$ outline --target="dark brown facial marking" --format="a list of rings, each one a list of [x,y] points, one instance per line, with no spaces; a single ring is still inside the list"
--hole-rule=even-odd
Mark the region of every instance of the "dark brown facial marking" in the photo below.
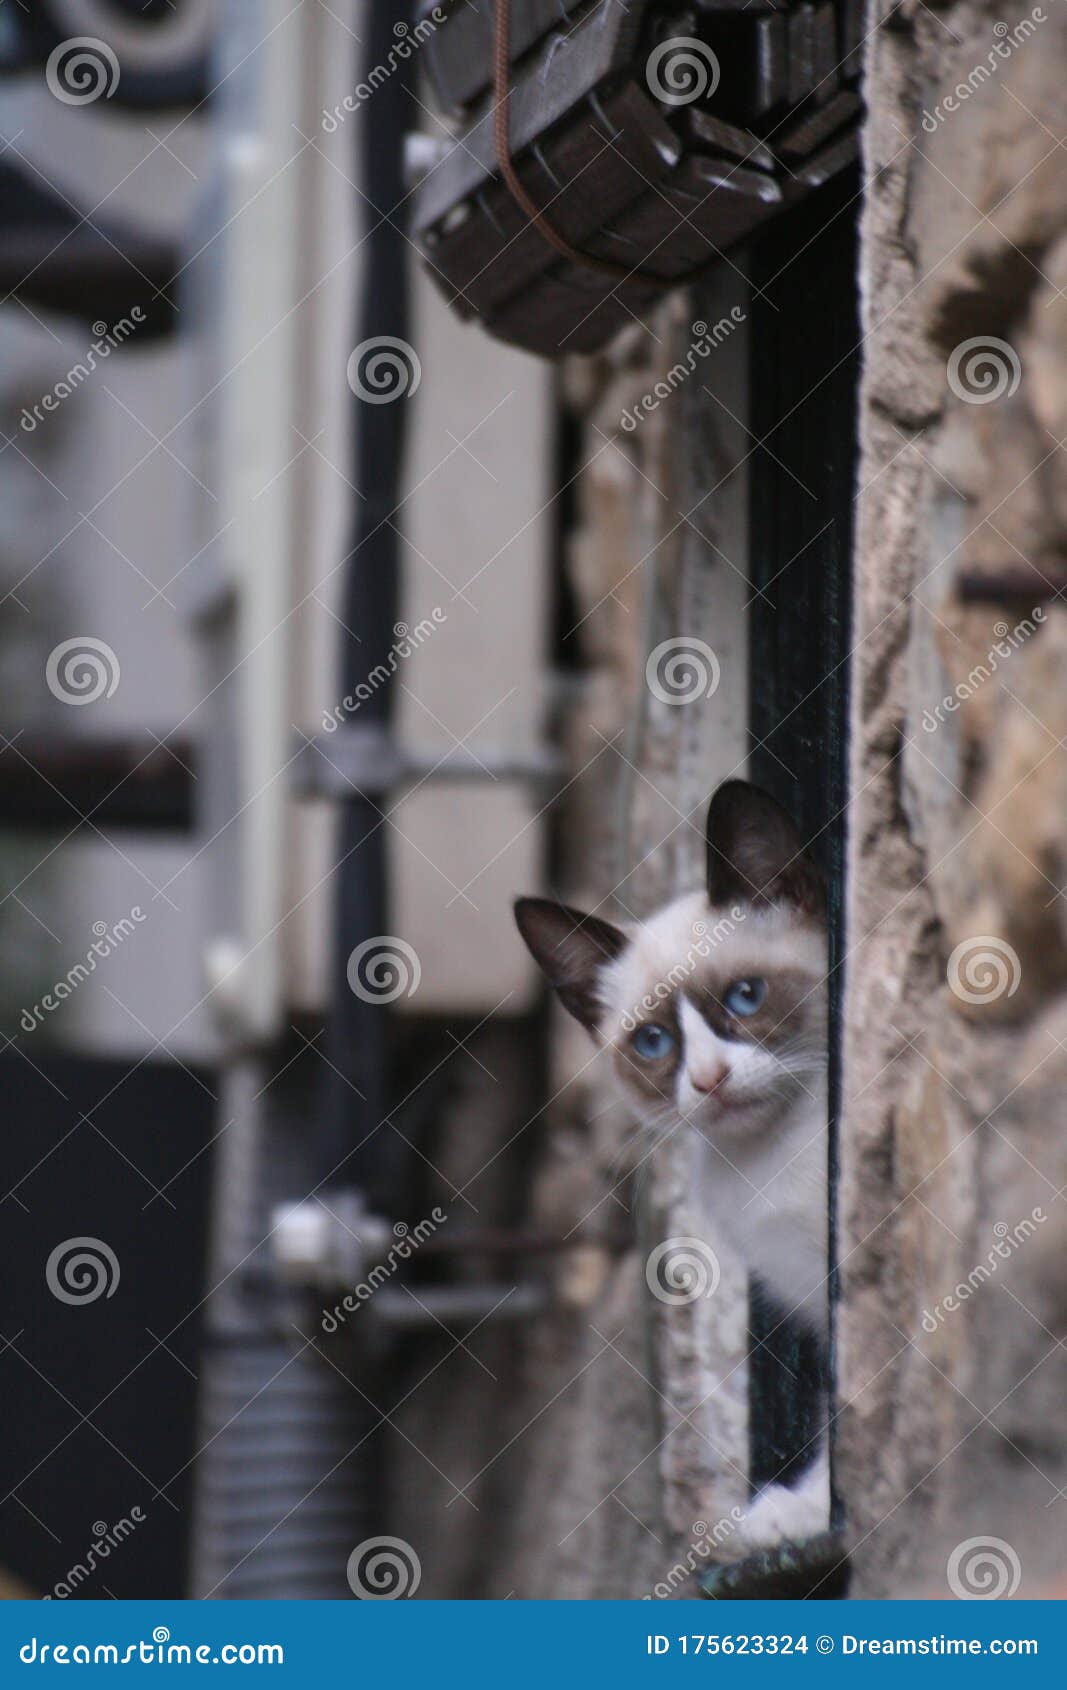
[[[770,1050],[799,1036],[821,1039],[826,1037],[826,1010],[821,983],[805,970],[782,968],[760,976],[757,966],[744,974],[733,974],[710,985],[687,984],[683,989],[687,998],[716,1035],[726,1040],[765,1044]],[[729,989],[738,979],[766,979],[767,991],[763,1004],[751,1015],[743,1017],[730,1013],[723,1001]]]
[[[639,1023],[633,1032],[622,1035],[613,1047],[612,1055],[617,1074],[652,1106],[672,1103],[674,1096],[676,1074],[683,1057],[683,1044],[674,998],[662,1003],[648,1021]],[[650,1059],[640,1056],[634,1048],[633,1041],[641,1026],[655,1023],[664,1026],[673,1036],[673,1042],[669,1050],[661,1057]]]

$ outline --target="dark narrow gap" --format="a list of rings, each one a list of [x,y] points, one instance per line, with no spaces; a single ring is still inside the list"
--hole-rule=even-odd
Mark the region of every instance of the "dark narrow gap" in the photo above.
[[[750,429],[763,445],[752,458],[750,553],[754,601],[750,613],[750,764],[752,777],[788,807],[814,846],[830,886],[831,1050],[830,1119],[831,1263],[835,1258],[833,1199],[836,1184],[843,895],[852,525],[855,468],[859,325],[857,277],[859,174],[851,170],[791,215],[776,222],[752,245],[751,273],[755,289],[752,306]],[[782,1316],[757,1289],[752,1296],[750,1384],[751,1469],[754,1486],[795,1475],[810,1459],[833,1376],[833,1350],[823,1359],[817,1344]]]
[[[552,505],[554,567],[552,577],[552,615],[550,663],[557,670],[569,675],[581,669],[582,663],[581,633],[577,626],[580,619],[577,601],[565,563],[565,549],[577,520],[577,474],[581,460],[582,428],[574,409],[558,401],[555,410],[552,450],[553,484],[559,491]]]
[[[6,1291],[0,1375],[5,1427],[0,1456],[0,1523],[5,1571],[37,1596],[143,1600],[182,1595],[190,1540],[198,1374],[203,1366],[201,1301],[205,1283],[212,1176],[215,1074],[166,1060],[84,1057],[30,1042],[30,1057],[7,1055],[0,1062],[8,1124],[0,1149],[3,1226],[0,1230],[0,1279]],[[133,1534],[133,1547],[91,1560],[95,1522]]]
[[[334,890],[331,1010],[328,1043],[330,1060],[317,1151],[329,1184],[358,1184],[386,1210],[397,1202],[397,1191],[386,1188],[380,1165],[383,1136],[377,1129],[389,1106],[387,1077],[392,1037],[389,1015],[372,994],[354,992],[348,978],[349,960],[357,945],[388,931],[389,898],[387,837],[376,798],[357,789],[338,806]],[[341,697],[353,693],[380,662],[387,666],[399,607],[399,533],[390,516],[400,501],[408,419],[405,404],[365,405],[353,398],[352,479],[362,496],[352,501],[349,540],[343,562],[339,676]],[[373,120],[354,129],[355,162],[364,199],[377,218],[364,240],[360,297],[354,303],[353,343],[364,347],[385,336],[403,346],[409,333],[409,251],[401,226],[392,220],[393,208],[404,203],[403,141],[410,119],[412,69],[405,65],[379,89]],[[370,8],[362,64],[386,62],[397,9],[386,0],[376,0]],[[391,682],[376,689],[360,708],[360,726],[388,733],[392,721],[395,688]]]

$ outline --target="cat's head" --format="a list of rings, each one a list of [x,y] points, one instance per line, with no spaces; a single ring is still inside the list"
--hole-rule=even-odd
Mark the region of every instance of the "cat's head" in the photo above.
[[[745,781],[729,781],[713,795],[707,815],[707,890],[680,898],[637,926],[624,928],[548,900],[523,897],[514,908],[521,935],[563,1004],[611,1054],[618,1082],[642,1119],[653,1122],[680,1114],[711,1135],[725,1138],[776,1117],[806,1091],[816,1096],[826,1064],[826,940],[824,883],[792,819],[773,798]]]

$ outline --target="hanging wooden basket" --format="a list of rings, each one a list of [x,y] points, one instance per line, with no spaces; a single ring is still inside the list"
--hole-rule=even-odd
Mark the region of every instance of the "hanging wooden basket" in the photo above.
[[[709,267],[762,223],[803,198],[856,158],[863,0],[746,0],[421,0],[415,34],[440,106],[453,117],[455,140],[419,186],[414,231],[431,273],[457,309],[508,342],[544,355],[595,351],[667,291]]]

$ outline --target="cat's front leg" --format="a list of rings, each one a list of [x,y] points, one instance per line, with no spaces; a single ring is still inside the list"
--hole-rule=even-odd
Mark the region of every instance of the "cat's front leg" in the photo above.
[[[746,1544],[754,1549],[771,1547],[785,1541],[802,1541],[825,1531],[829,1525],[830,1493],[828,1456],[824,1447],[795,1485],[771,1484],[759,1492],[747,1509],[739,1531]]]

